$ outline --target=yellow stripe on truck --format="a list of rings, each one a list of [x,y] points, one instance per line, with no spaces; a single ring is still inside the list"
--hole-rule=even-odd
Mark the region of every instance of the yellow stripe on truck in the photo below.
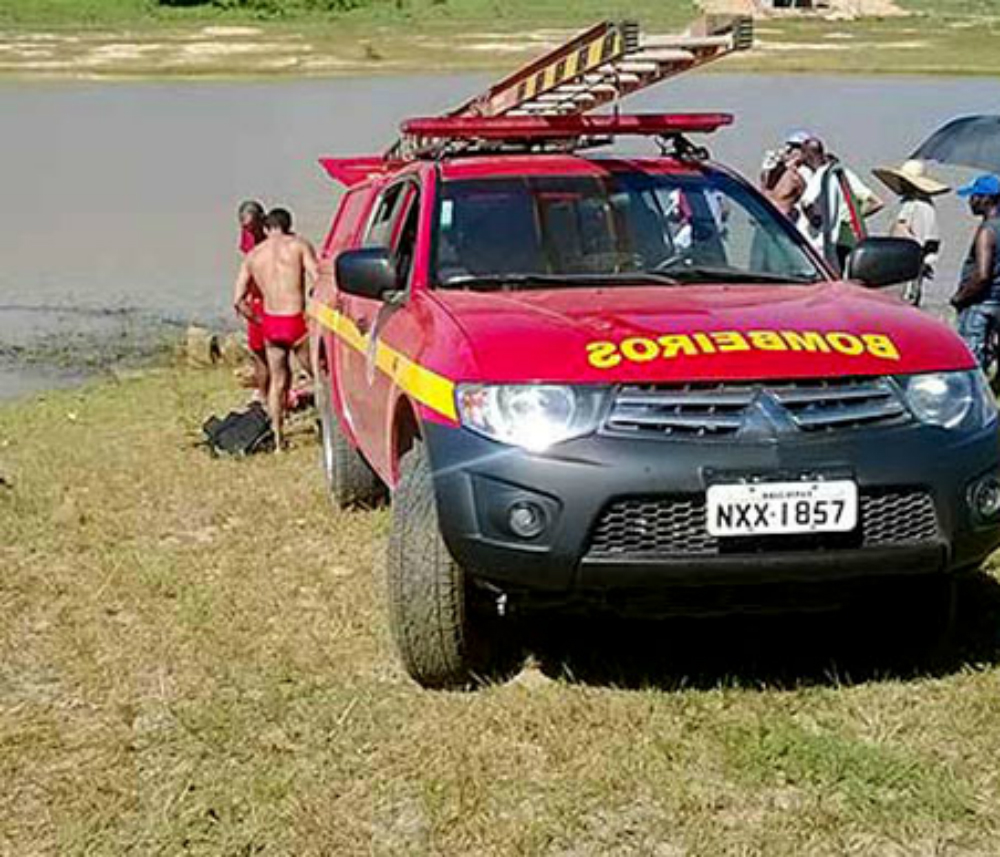
[[[377,368],[391,379],[393,383],[421,404],[450,419],[457,420],[457,413],[455,405],[455,385],[453,381],[419,364],[380,340],[376,346],[375,363]],[[370,337],[361,333],[349,318],[327,305],[314,300],[310,305],[309,314],[349,346],[366,357],[370,342]]]

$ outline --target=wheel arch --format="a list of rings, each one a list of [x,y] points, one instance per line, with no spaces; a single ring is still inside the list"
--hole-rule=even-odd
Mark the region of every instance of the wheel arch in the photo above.
[[[356,448],[360,448],[352,426],[346,416],[341,393],[341,388],[336,369],[336,340],[332,333],[322,331],[316,338],[311,357],[313,362],[314,383],[318,385],[324,383],[328,385],[331,407],[342,430]]]
[[[415,404],[405,395],[400,395],[397,399],[392,410],[392,419],[389,436],[391,445],[389,450],[390,476],[391,483],[394,487],[398,482],[400,475],[400,462],[403,456],[412,448],[415,441],[423,437],[422,425]]]

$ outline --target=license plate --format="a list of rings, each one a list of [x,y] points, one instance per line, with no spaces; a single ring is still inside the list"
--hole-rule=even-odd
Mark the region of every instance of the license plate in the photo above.
[[[714,537],[777,535],[809,533],[848,532],[857,527],[858,497],[856,482],[847,480],[813,482],[788,482],[712,485],[707,490],[707,532]]]

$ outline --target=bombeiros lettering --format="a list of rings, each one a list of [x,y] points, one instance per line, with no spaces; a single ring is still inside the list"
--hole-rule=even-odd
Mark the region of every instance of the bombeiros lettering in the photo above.
[[[900,351],[888,334],[870,332],[779,330],[753,330],[743,331],[721,330],[657,335],[632,336],[618,341],[593,341],[586,345],[589,365],[599,369],[613,369],[624,362],[646,364],[656,360],[671,360],[681,357],[701,357],[751,351],[835,354],[847,357],[867,356],[890,361],[899,361]]]

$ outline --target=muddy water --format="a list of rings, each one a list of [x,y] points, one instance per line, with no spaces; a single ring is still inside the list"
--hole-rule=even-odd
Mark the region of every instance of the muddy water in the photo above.
[[[145,348],[193,319],[215,324],[230,321],[229,294],[236,263],[234,209],[247,196],[292,208],[302,234],[321,239],[338,194],[315,163],[319,154],[375,152],[391,138],[395,125],[403,116],[437,112],[486,84],[483,76],[288,81],[276,84],[168,83],[4,84],[0,91],[0,398],[66,379]],[[711,142],[714,155],[753,174],[762,150],[791,128],[813,128],[858,171],[905,156],[930,130],[956,114],[994,110],[1000,100],[1000,85],[993,81],[701,75],[635,97],[628,106],[645,110],[724,109],[738,113],[738,124]],[[971,222],[953,198],[941,203],[945,248],[939,290],[949,292]],[[948,178],[961,179],[967,173],[946,171]]]

